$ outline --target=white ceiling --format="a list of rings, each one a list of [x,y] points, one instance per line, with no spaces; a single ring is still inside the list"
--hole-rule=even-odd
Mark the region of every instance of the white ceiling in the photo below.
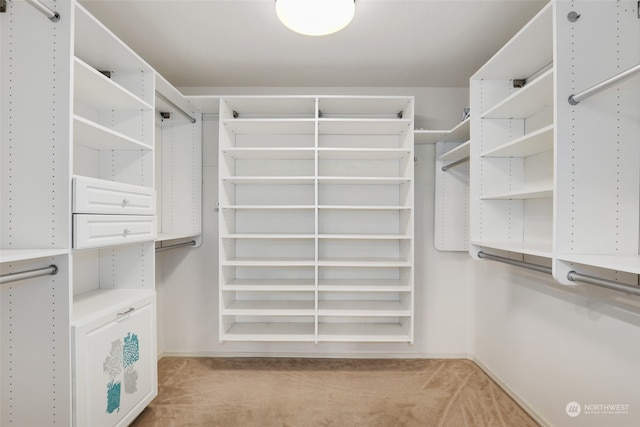
[[[339,33],[322,37],[303,36],[290,31],[277,20],[274,0],[80,0],[82,4],[176,87],[197,86],[240,87],[244,86],[357,87],[466,87],[470,76],[534,15],[546,4],[546,0],[457,1],[411,0],[356,0],[356,16],[350,25]]]

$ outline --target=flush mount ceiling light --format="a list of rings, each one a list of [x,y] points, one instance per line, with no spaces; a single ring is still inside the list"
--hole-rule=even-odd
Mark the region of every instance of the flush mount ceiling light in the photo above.
[[[278,17],[283,24],[291,30],[305,35],[318,36],[330,34],[339,31],[348,25],[351,21],[355,12],[355,0],[276,0],[276,10]]]

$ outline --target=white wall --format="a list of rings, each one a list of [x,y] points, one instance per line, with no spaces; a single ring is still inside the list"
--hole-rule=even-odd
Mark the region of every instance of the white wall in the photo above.
[[[159,307],[160,354],[227,355],[285,355],[386,357],[466,357],[473,342],[469,327],[471,270],[473,264],[465,253],[443,253],[436,251],[433,245],[434,145],[421,145],[416,147],[415,224],[416,229],[415,340],[413,345],[404,344],[328,343],[319,344],[281,343],[218,343],[217,236],[218,232],[216,207],[217,197],[217,147],[218,129],[215,117],[209,117],[204,123],[203,134],[204,142],[203,171],[204,182],[203,241],[202,247],[197,249],[181,249],[160,253],[157,257],[157,284]],[[468,90],[462,88],[230,88],[183,88],[184,94],[249,95],[309,94],[416,95],[416,115],[419,128],[449,129],[457,123],[468,98]]]
[[[551,425],[567,427],[640,426],[640,299],[611,291],[603,291],[588,285],[565,287],[554,282],[550,276],[500,264],[492,261],[481,261],[476,264],[475,293],[475,359],[509,389]],[[583,413],[572,419],[564,410],[570,401],[581,404],[612,404],[629,405],[629,413],[615,415]]]

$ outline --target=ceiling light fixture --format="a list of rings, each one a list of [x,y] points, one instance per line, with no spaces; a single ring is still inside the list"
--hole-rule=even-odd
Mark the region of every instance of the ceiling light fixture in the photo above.
[[[353,18],[355,11],[355,0],[276,0],[276,10],[278,17],[283,24],[291,30],[305,35],[318,36],[330,34],[339,31],[348,25]]]

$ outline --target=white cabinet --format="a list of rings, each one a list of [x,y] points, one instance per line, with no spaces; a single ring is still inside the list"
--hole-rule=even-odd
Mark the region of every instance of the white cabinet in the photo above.
[[[73,187],[72,196],[74,213],[99,213],[122,214],[137,215],[135,214],[148,215],[154,215],[156,211],[155,197],[155,193],[152,188],[124,184],[84,177],[75,177],[73,180]]]
[[[154,216],[116,215],[92,215],[76,214],[74,217],[74,245],[75,249],[82,249],[108,246],[155,240],[156,232],[156,222]]]
[[[74,352],[73,372],[76,409],[73,426],[127,426],[157,394],[156,351],[156,323],[155,294],[151,291],[126,290],[107,294],[111,304],[105,304],[104,291],[96,291],[84,294],[74,301],[76,314],[83,321],[74,322],[72,329]]]
[[[235,97],[220,99],[220,286],[221,340],[310,341],[413,341],[413,99],[409,97]]]

